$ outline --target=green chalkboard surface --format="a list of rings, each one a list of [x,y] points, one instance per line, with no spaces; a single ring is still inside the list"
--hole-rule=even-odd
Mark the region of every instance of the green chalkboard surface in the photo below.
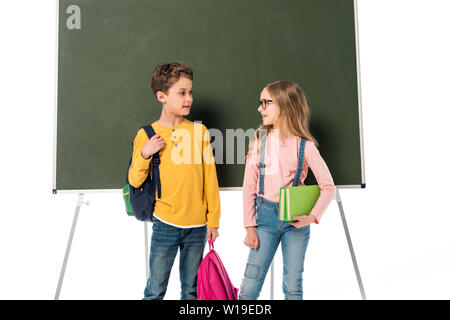
[[[156,64],[177,61],[188,63],[194,70],[194,104],[188,119],[200,122],[224,134],[224,146],[229,145],[220,158],[215,150],[219,183],[222,188],[242,186],[244,169],[243,159],[238,153],[238,139],[226,132],[240,129],[245,130],[259,127],[260,117],[257,111],[260,90],[266,83],[278,80],[291,80],[299,83],[306,93],[311,110],[311,131],[319,142],[319,149],[330,169],[336,185],[360,187],[365,184],[362,155],[360,112],[358,94],[357,50],[355,32],[354,2],[350,0],[229,0],[225,1],[207,0],[120,0],[59,0],[57,103],[54,190],[86,190],[121,189],[124,182],[133,140],[139,128],[158,119],[161,109],[150,88],[151,74]],[[307,181],[314,182],[311,172]],[[249,140],[248,136],[245,141],[247,149]]]

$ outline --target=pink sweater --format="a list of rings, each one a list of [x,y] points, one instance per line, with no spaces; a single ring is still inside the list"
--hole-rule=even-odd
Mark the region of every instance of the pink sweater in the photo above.
[[[300,144],[300,137],[296,136],[283,140],[281,143],[277,136],[271,132],[267,135],[265,154],[265,165],[264,191],[263,198],[270,201],[278,203],[279,199],[279,191],[281,187],[292,186],[298,163],[298,156]],[[303,185],[308,172],[308,167],[312,170],[321,190],[320,196],[310,214],[316,217],[315,223],[318,223],[335,194],[336,188],[329,170],[314,143],[308,140],[305,145],[303,165],[303,170],[300,177],[300,181],[299,185]],[[244,227],[257,226],[255,207],[255,201],[259,188],[259,172],[258,168],[259,160],[259,148],[257,148],[255,139],[252,146],[252,152],[248,158],[246,163],[243,187],[244,221]]]

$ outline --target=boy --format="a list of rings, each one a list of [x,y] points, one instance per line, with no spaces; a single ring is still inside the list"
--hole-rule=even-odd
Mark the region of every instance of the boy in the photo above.
[[[207,129],[204,125],[191,122],[183,117],[189,115],[193,101],[192,90],[193,71],[188,65],[179,63],[157,65],[152,76],[151,87],[156,97],[162,105],[162,111],[159,119],[151,124],[156,134],[150,140],[143,129],[139,130],[134,141],[133,158],[129,173],[129,183],[138,189],[148,176],[153,153],[159,152],[161,162],[159,166],[161,185],[161,197],[156,199],[153,220],[153,228],[150,253],[150,273],[144,293],[144,299],[163,299],[166,291],[171,269],[179,247],[180,249],[180,264],[181,300],[197,299],[196,286],[198,269],[203,256],[203,250],[207,239],[214,241],[218,236],[220,212],[220,202],[216,170]]]

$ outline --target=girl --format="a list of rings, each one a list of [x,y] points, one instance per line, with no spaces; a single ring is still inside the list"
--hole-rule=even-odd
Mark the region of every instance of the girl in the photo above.
[[[243,300],[254,300],[258,298],[267,272],[278,246],[281,240],[283,260],[283,291],[286,299],[303,299],[302,276],[305,254],[310,235],[310,224],[314,222],[318,224],[322,215],[335,195],[335,186],[331,175],[317,148],[318,143],[309,131],[309,108],[304,93],[298,84],[290,81],[276,81],[268,84],[262,89],[258,111],[261,115],[263,123],[256,131],[256,138],[251,144],[248,153],[243,186],[244,214],[244,226],[247,232],[244,242],[250,249],[239,298]],[[308,167],[312,170],[321,190],[320,197],[309,215],[294,217],[294,222],[278,221],[278,209],[279,191],[281,187],[302,185],[308,173]]]

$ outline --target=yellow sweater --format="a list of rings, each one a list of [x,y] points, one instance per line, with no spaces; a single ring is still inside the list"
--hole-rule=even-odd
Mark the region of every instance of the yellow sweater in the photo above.
[[[165,147],[159,151],[161,163],[159,167],[161,183],[161,198],[156,197],[154,214],[158,219],[178,227],[192,227],[205,226],[219,228],[220,204],[219,191],[214,159],[210,143],[210,139],[208,131],[204,125],[184,119],[182,123],[175,127],[171,128],[163,126],[156,121],[151,124],[156,133],[161,135],[165,142]],[[147,177],[151,159],[145,160],[140,153],[148,139],[144,129],[140,129],[134,141],[133,158],[129,171],[129,183],[136,188],[140,187]]]

